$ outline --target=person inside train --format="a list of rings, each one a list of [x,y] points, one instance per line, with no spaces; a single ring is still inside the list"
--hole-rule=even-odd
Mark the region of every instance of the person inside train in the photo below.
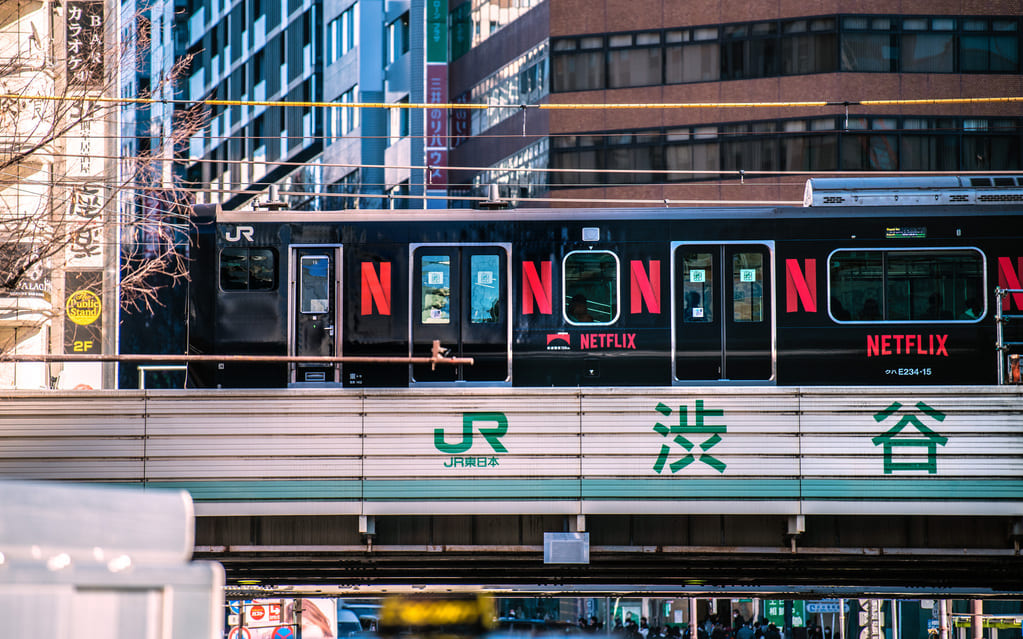
[[[589,311],[587,299],[583,294],[579,293],[571,298],[568,314],[569,318],[574,322],[581,323],[592,323],[596,321]]]
[[[935,292],[928,297],[928,306],[924,316],[925,319],[952,319],[952,313],[946,308],[944,308],[942,298],[939,293]]]
[[[967,298],[964,304],[964,310],[958,319],[970,320],[979,318],[983,311],[981,307],[981,304],[977,298],[972,296]]]
[[[868,298],[864,301],[859,320],[881,320],[881,314],[880,307],[876,299],[872,298]]]
[[[832,313],[836,320],[841,321],[847,321],[851,319],[850,312],[844,307],[839,299],[833,296],[831,299],[831,307]]]

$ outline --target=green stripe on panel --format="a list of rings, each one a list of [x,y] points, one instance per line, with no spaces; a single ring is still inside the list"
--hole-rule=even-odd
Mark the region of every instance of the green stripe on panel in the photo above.
[[[717,499],[740,500],[791,500],[799,498],[799,483],[797,479],[728,478],[707,479],[664,478],[660,479],[589,479],[583,481],[583,499],[698,499],[702,500]]]
[[[983,501],[1000,500],[1023,500],[1023,481],[1002,479],[969,479],[901,478],[892,477],[881,479],[803,479],[803,501],[826,500],[854,500],[869,501],[892,500],[934,500],[957,501],[979,500]]]
[[[386,501],[462,501],[499,500],[508,501],[569,500],[709,500],[896,501],[1023,501],[1023,481],[1011,479],[889,478],[798,479],[792,478],[726,478],[574,479],[467,479],[372,480],[174,481],[146,482],[145,487],[187,490],[195,501],[309,500]]]
[[[187,490],[195,501],[286,500],[359,500],[361,496],[361,482],[357,480],[282,480],[266,481],[255,480],[251,481],[184,481],[148,482],[146,487],[181,489]]]
[[[424,480],[366,480],[364,484],[365,501],[431,501],[446,500],[555,500],[570,499],[575,500],[579,498],[579,480],[575,479],[438,479]]]

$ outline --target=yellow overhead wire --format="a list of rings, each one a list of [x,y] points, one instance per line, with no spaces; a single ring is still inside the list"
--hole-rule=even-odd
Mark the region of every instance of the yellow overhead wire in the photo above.
[[[841,101],[827,100],[801,101],[749,102],[638,103],[559,103],[525,104],[495,103],[487,104],[465,103],[402,103],[301,101],[233,100],[212,99],[192,101],[151,98],[106,97],[102,96],[53,96],[9,93],[0,95],[0,99],[60,101],[100,103],[200,105],[213,106],[253,106],[286,107],[418,109],[466,109],[470,110],[511,109],[568,110],[594,109],[609,110],[638,109],[763,108],[807,108],[869,106],[892,106],[1023,103],[1023,96],[1012,96],[965,98],[886,99]]]

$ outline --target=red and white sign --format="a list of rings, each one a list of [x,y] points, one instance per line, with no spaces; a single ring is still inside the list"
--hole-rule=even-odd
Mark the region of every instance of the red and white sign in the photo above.
[[[272,623],[277,624],[281,623],[281,604],[277,603],[258,603],[247,608],[246,613],[247,621],[261,624],[266,623]]]
[[[235,627],[230,630],[228,634],[228,639],[251,639],[251,633],[248,629],[240,627]]]

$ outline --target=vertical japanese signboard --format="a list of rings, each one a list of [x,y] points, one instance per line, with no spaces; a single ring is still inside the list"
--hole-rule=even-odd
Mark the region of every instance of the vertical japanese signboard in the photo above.
[[[448,103],[447,34],[448,0],[427,0],[426,49],[426,81],[425,100],[428,105],[442,105]],[[427,195],[444,197],[447,193],[448,173],[447,169],[448,157],[448,115],[447,108],[440,107],[427,107],[425,120],[427,179]],[[428,201],[429,208],[443,208],[447,203],[442,199]]]
[[[68,82],[73,86],[84,86],[95,87],[102,84],[104,67],[103,63],[104,49],[104,13],[102,1],[83,1],[79,0],[66,2],[66,40],[67,46],[66,73]]]
[[[89,270],[87,271],[65,271],[65,312],[64,347],[65,353],[80,354],[100,354],[102,350],[102,270]]]
[[[463,142],[467,140],[471,132],[471,117],[470,110],[466,108],[454,108],[452,112],[450,143],[450,147],[454,148]],[[454,98],[453,103],[458,104],[468,104],[471,100],[470,92],[466,92]]]
[[[110,268],[109,260],[116,256],[106,249],[105,217],[109,198],[105,185],[111,166],[107,145],[108,120],[113,112],[88,98],[102,95],[110,88],[105,81],[105,16],[103,0],[69,0],[64,4],[65,74],[70,92],[81,99],[71,103],[64,114],[63,157],[68,196],[58,213],[65,233],[63,342],[65,352],[73,354],[100,354],[104,351],[103,338],[106,324],[114,318],[108,310],[103,308],[108,297],[104,295],[104,270]],[[60,378],[67,386],[102,387],[103,368],[97,363],[66,364]]]

